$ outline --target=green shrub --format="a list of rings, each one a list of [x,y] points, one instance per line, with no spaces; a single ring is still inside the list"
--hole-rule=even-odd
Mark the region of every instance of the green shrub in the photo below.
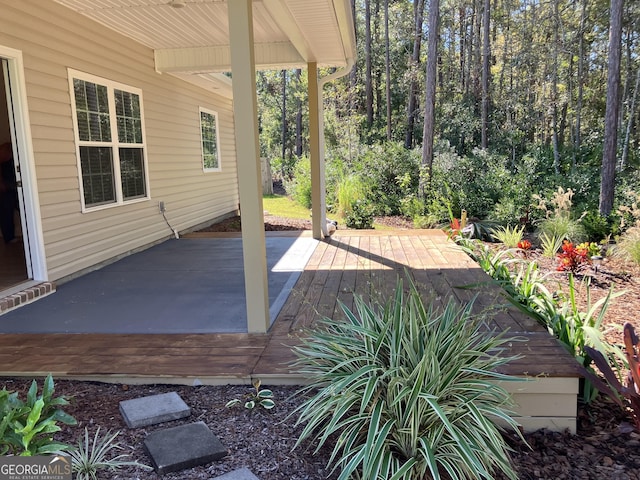
[[[388,142],[382,145],[373,145],[368,147],[354,163],[353,169],[360,177],[367,188],[367,198],[374,209],[374,215],[396,215],[400,213],[401,200],[410,194],[416,194],[418,190],[420,166],[421,162],[419,149],[406,150],[402,144],[397,142]]]
[[[506,409],[511,405],[511,396],[494,380],[511,380],[515,379],[495,372],[512,358],[497,355],[503,344],[513,340],[488,331],[480,318],[471,315],[472,304],[459,307],[451,300],[443,310],[437,310],[432,304],[424,305],[417,289],[411,284],[408,295],[403,292],[403,284],[399,281],[393,298],[385,303],[368,304],[358,296],[354,300],[355,312],[343,307],[346,321],[323,319],[295,350],[298,358],[295,368],[311,382],[299,392],[307,399],[291,414],[299,416],[296,424],[305,424],[296,446],[308,438],[316,442],[316,451],[329,442],[334,445],[330,462],[334,469],[340,471],[339,480],[355,478],[420,480],[426,478],[489,479],[497,469],[513,480],[517,477],[509,461],[508,448],[495,422],[500,421],[517,431],[516,424]]]
[[[351,210],[345,215],[345,224],[348,228],[361,229],[369,229],[373,228],[374,212],[373,207],[368,202],[361,200],[356,200],[351,206]]]
[[[417,195],[411,194],[402,199],[400,205],[400,214],[406,217],[413,219],[419,216],[424,215],[427,210],[427,207],[424,199],[418,197]]]
[[[435,228],[441,223],[439,218],[432,214],[425,215],[418,215],[412,218],[414,228],[419,229],[430,229]]]
[[[0,394],[0,413],[2,417],[0,424],[0,455],[18,455],[25,456],[44,455],[66,450],[71,448],[67,445],[56,442],[53,434],[61,430],[57,422],[75,426],[76,420],[58,407],[69,405],[66,397],[53,397],[54,391],[54,383],[52,378],[49,374],[44,381],[41,395],[38,396],[38,390],[37,381],[33,381],[27,394],[26,401],[20,399],[17,392],[9,392],[4,387]]]
[[[286,190],[293,200],[305,208],[311,208],[312,204],[311,175],[311,171],[310,160],[307,158],[302,158],[295,164],[293,178],[290,180],[286,180],[284,185]]]
[[[581,220],[581,223],[588,241],[591,242],[599,242],[611,234],[611,227],[607,218],[602,216],[596,211],[590,211],[585,214]]]

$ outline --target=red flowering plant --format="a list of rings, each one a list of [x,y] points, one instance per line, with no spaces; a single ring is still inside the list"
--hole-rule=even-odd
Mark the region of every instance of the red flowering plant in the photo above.
[[[527,251],[531,249],[531,245],[532,246],[530,241],[525,239],[526,240],[522,240],[517,244],[517,248]]]
[[[591,263],[591,257],[599,253],[599,249],[598,244],[585,242],[575,246],[569,240],[564,240],[562,246],[562,252],[558,254],[559,263],[557,267],[557,271],[569,271],[574,273],[579,269],[581,265]]]
[[[517,247],[521,252],[525,259],[526,258],[527,258],[531,250],[532,245],[530,241],[526,239],[523,239],[517,243]]]

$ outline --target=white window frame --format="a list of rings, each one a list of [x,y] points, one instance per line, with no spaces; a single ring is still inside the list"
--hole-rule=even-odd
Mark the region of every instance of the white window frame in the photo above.
[[[148,168],[146,134],[142,90],[134,87],[80,71],[68,69],[68,74],[76,151],[77,166],[79,177],[82,211],[84,213],[147,201],[151,198]],[[111,141],[107,142],[89,141],[80,140],[79,133],[74,84],[75,79],[105,86],[107,90],[111,136]],[[115,193],[115,200],[110,203],[95,205],[85,205],[83,176],[80,152],[80,148],[85,146],[94,147],[110,147],[112,151],[113,170]],[[123,143],[119,141],[114,89],[137,95],[140,101],[140,115],[142,139],[142,143]],[[128,148],[126,147],[142,149],[142,156],[144,176],[145,196],[131,199],[124,199],[122,189],[122,181],[119,148]]]
[[[211,172],[220,172],[222,169],[221,146],[220,139],[220,124],[218,112],[203,107],[199,107],[198,121],[200,132],[200,141],[202,165],[204,173]],[[217,167],[206,167],[205,160],[204,140],[202,132],[202,113],[213,116],[215,120],[216,153],[217,157]]]

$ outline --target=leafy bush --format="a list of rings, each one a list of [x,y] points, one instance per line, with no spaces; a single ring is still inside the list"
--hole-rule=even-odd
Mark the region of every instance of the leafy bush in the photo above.
[[[429,229],[437,227],[441,223],[439,218],[432,214],[425,215],[418,215],[412,218],[414,228],[419,229]]]
[[[419,150],[406,150],[401,143],[389,142],[382,145],[370,146],[354,163],[354,170],[360,177],[367,189],[367,198],[374,209],[374,215],[396,215],[400,213],[401,199],[410,194],[416,194],[418,190],[420,166],[421,162]]]
[[[87,429],[85,426],[84,437],[78,440],[77,448],[69,452],[71,458],[72,468],[72,472],[76,473],[76,480],[96,480],[98,472],[103,470],[116,471],[120,468],[126,466],[135,466],[150,470],[152,468],[136,461],[130,461],[124,460],[130,455],[122,454],[109,458],[107,457],[115,450],[122,450],[123,448],[119,443],[115,441],[120,432],[113,433],[108,431],[102,436],[100,436],[100,427],[97,428],[91,440]]]
[[[294,201],[306,208],[311,208],[312,205],[311,179],[311,171],[310,160],[307,158],[302,158],[295,164],[293,177],[290,181],[285,179],[284,187]]]
[[[444,310],[438,310],[431,304],[425,306],[413,283],[407,296],[403,291],[403,283],[399,281],[393,298],[385,303],[368,304],[360,297],[354,298],[355,312],[343,307],[346,321],[324,318],[295,350],[298,357],[295,366],[311,383],[300,391],[307,399],[292,413],[300,415],[296,424],[305,424],[296,446],[306,439],[317,441],[316,451],[330,441],[334,446],[330,461],[340,473],[339,480],[354,478],[412,480],[431,478],[492,478],[492,471],[498,469],[511,478],[518,478],[509,463],[508,448],[495,423],[498,419],[517,431],[516,424],[506,409],[511,403],[510,395],[493,380],[514,380],[495,371],[512,358],[498,355],[503,344],[513,340],[486,330],[480,318],[471,315],[472,304],[460,307],[450,300]]]
[[[351,209],[345,216],[345,223],[348,228],[361,229],[369,229],[373,228],[374,212],[373,207],[368,202],[361,200],[357,200],[352,204]]]
[[[602,216],[596,211],[589,211],[582,217],[581,223],[588,241],[593,242],[598,242],[604,239],[611,234],[612,229],[607,218]]]
[[[14,455],[29,456],[49,454],[70,449],[68,445],[55,442],[53,433],[62,430],[56,423],[60,422],[69,425],[76,425],[76,420],[58,407],[69,405],[66,397],[53,397],[54,391],[54,383],[51,375],[48,375],[44,381],[41,395],[37,396],[38,390],[37,381],[33,381],[27,395],[26,401],[20,399],[17,392],[9,392],[4,387],[0,394],[0,413],[2,417],[0,424],[0,455]]]

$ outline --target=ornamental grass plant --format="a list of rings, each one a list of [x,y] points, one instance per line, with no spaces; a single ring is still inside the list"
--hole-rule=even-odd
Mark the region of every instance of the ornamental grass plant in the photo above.
[[[325,444],[333,447],[329,463],[340,479],[422,480],[427,478],[492,479],[496,470],[513,479],[518,478],[511,465],[507,446],[497,423],[519,432],[509,410],[512,401],[508,392],[495,381],[517,380],[496,371],[513,358],[501,354],[502,346],[513,339],[488,331],[481,317],[471,315],[472,303],[460,307],[451,299],[442,310],[430,303],[425,306],[413,282],[406,294],[399,280],[394,297],[383,303],[369,304],[356,296],[353,311],[342,305],[347,320],[323,319],[295,350],[298,358],[294,367],[311,382],[298,393],[307,399],[291,414],[298,416],[297,423],[304,426],[296,446],[307,440],[314,442],[317,452]]]
[[[520,226],[521,227],[515,226],[514,227],[508,226],[503,226],[498,228],[492,229],[491,233],[494,238],[499,242],[503,244],[508,248],[516,248],[523,238],[524,232],[524,225]]]

